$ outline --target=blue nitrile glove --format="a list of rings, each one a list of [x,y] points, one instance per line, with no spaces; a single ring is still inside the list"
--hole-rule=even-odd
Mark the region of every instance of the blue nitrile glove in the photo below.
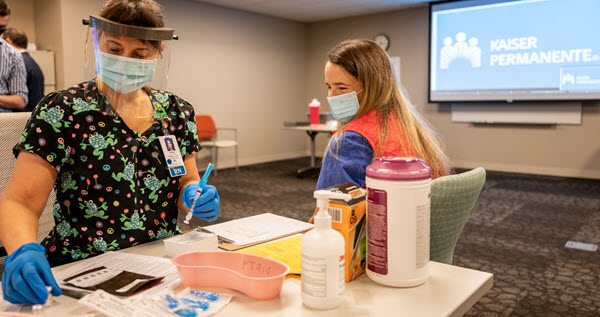
[[[52,295],[57,296],[62,295],[62,291],[55,280],[51,271],[50,266],[45,256],[45,249],[41,244],[31,242],[23,245],[16,250],[4,260],[5,270],[2,277],[2,290],[4,299],[14,304],[44,304],[49,295],[46,286],[52,286]]]
[[[201,194],[196,201],[193,210],[193,215],[201,219],[208,221],[213,221],[218,218],[220,202],[219,196],[215,187],[211,185],[205,185],[205,186]],[[187,208],[191,208],[195,196],[199,187],[199,183],[194,183],[186,186],[182,196],[183,203]]]

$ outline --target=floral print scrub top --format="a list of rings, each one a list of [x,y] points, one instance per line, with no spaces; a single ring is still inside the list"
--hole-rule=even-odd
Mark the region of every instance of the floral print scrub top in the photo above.
[[[177,204],[180,177],[170,177],[158,137],[169,134],[176,137],[182,156],[192,154],[200,150],[198,140],[193,107],[181,98],[164,91],[147,90],[157,119],[149,129],[140,134],[130,129],[98,90],[94,81],[88,81],[66,90],[51,93],[42,99],[30,118],[18,144],[13,149],[16,157],[21,149],[38,155],[59,171],[54,187],[57,197],[53,207],[55,226],[43,241],[51,267],[110,251],[129,247],[153,240],[165,238],[181,232],[176,224],[178,211]]]

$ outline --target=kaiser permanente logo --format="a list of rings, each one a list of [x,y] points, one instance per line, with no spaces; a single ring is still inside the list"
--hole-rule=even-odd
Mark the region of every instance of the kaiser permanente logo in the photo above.
[[[597,54],[593,54],[593,48],[576,48],[545,50],[538,49],[540,42],[537,36],[525,36],[519,37],[496,39],[490,40],[489,49],[490,47],[489,62],[490,67],[500,67],[539,64],[560,64],[590,62],[596,62],[600,61],[600,56]],[[472,37],[467,41],[467,35],[463,32],[458,32],[455,37],[456,43],[450,36],[443,39],[444,46],[440,50],[440,69],[448,69],[454,60],[459,59],[464,59],[468,60],[473,68],[481,67],[482,50],[478,46],[478,38]]]
[[[440,52],[440,69],[448,69],[452,62],[457,59],[464,59],[468,60],[473,68],[481,67],[481,50],[477,45],[479,39],[472,37],[466,42],[467,36],[464,32],[458,32],[455,37],[456,41],[454,44],[452,37],[446,37],[443,41],[444,45]]]
[[[575,79],[574,75],[569,73],[565,73],[564,75],[563,73],[561,80],[561,84],[575,84]]]
[[[559,64],[589,62],[597,62],[600,58],[597,54],[593,54],[592,48],[571,48],[548,50],[542,50],[538,48],[540,41],[537,36],[527,36],[523,37],[518,37],[490,40],[490,66],[511,66],[541,64]]]

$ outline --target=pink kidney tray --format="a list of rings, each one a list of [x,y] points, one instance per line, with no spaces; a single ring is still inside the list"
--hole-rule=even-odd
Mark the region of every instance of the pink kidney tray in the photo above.
[[[284,279],[290,269],[287,265],[278,261],[254,254],[220,251],[199,251],[181,254],[172,259],[172,263],[176,265],[183,285],[191,288],[208,287],[216,287],[232,289],[242,292],[252,298],[259,300],[269,300],[279,296]]]

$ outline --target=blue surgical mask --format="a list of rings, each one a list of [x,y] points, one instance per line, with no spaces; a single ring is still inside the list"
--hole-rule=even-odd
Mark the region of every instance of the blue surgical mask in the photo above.
[[[347,123],[355,116],[358,111],[360,106],[357,96],[357,92],[353,91],[350,93],[344,94],[332,97],[327,97],[328,102],[334,118],[339,121],[343,123]]]
[[[116,92],[126,94],[143,87],[152,81],[156,65],[156,60],[150,60],[131,58],[110,54],[101,51],[97,51],[96,58],[96,72],[101,80]]]

